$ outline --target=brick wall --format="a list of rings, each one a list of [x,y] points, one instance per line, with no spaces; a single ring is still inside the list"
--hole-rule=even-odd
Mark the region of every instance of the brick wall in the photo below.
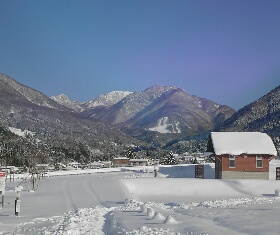
[[[258,156],[254,154],[242,155],[235,156],[235,167],[230,167],[229,162],[229,154],[224,154],[226,155],[216,156],[215,171],[215,178],[218,179],[269,179],[269,155],[262,155],[262,167],[257,167],[256,156]]]
[[[263,164],[262,168],[257,168],[256,165],[256,155],[247,155],[247,157],[245,159],[243,155],[239,155],[235,157],[235,168],[230,168],[229,165],[229,155],[223,155],[222,158],[222,171],[241,171],[247,172],[245,171],[252,172],[250,171],[259,172],[268,172],[269,170],[269,160],[268,155],[262,155],[262,166]]]

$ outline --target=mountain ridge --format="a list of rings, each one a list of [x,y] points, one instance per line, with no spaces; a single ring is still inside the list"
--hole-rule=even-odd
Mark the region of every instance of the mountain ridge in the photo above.
[[[176,127],[175,129],[180,130],[183,132],[190,132],[194,133],[201,130],[208,130],[218,125],[227,118],[232,115],[235,111],[229,107],[224,105],[220,105],[212,101],[206,99],[191,95],[182,89],[174,86],[151,86],[143,91],[131,93],[115,104],[109,107],[97,109],[87,110],[87,115],[103,120],[108,123],[120,127],[141,127],[147,130],[152,130],[163,118],[169,123],[165,123],[174,130],[174,126],[182,125],[180,128]],[[170,131],[171,133],[176,131]]]
[[[255,131],[264,132],[268,134],[273,138],[274,142],[277,146],[278,152],[280,151],[280,85],[275,88],[255,101],[245,106],[239,110],[223,123],[217,130],[220,131]]]
[[[280,145],[279,133],[280,85],[267,94],[236,112],[230,107],[216,103],[207,99],[188,94],[185,90],[174,86],[151,86],[140,92],[116,91],[104,94],[89,102],[81,102],[75,101],[64,95],[49,97],[40,92],[19,83],[4,74],[0,74],[0,90],[1,94],[0,103],[0,119],[2,124],[7,127],[19,128],[37,133],[40,138],[48,139],[52,138],[57,139],[56,145],[62,144],[70,146],[73,142],[81,142],[90,143],[92,138],[96,139],[94,145],[106,152],[106,148],[111,145],[109,143],[121,142],[125,145],[135,144],[142,146],[144,142],[160,147],[165,145],[172,149],[173,144],[187,139],[193,142],[188,148],[198,142],[198,135],[206,136],[208,132],[213,130],[224,131],[259,131],[266,132],[273,136],[274,140]],[[104,143],[104,139],[107,144],[97,144]]]
[[[47,107],[59,110],[68,111],[70,110],[67,107],[63,106],[52,100],[47,96],[40,92],[34,89],[19,83],[13,79],[6,75],[0,73],[1,89],[2,95],[4,92],[7,93],[12,94],[11,97],[20,101],[24,102],[28,101],[36,105]],[[2,102],[4,101],[2,98]],[[8,102],[10,101],[5,101]]]
[[[52,99],[33,89],[18,83],[6,75],[0,74],[0,126],[7,130],[11,127],[34,134],[32,141],[35,149],[40,142],[42,146],[48,146],[48,155],[50,156],[54,154],[52,149],[59,150],[59,154],[55,153],[54,159],[60,156],[64,156],[70,152],[76,160],[88,158],[90,149],[99,154],[95,157],[110,159],[114,156],[120,156],[128,146],[148,146],[146,143],[142,142],[99,120],[86,116],[67,107],[59,104]],[[20,144],[22,140],[17,140],[20,142],[14,142],[15,147]],[[1,148],[2,142],[0,143]]]

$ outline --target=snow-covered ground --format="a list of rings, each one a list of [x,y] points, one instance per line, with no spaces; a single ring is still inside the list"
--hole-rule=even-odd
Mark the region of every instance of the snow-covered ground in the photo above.
[[[280,234],[279,220],[280,216],[280,197],[275,195],[275,190],[280,188],[280,181],[275,180],[275,168],[280,165],[280,160],[272,160],[270,166],[270,180],[214,180],[214,165],[209,164],[205,165],[205,179],[194,179],[194,165],[159,166],[157,178],[153,177],[153,168],[140,167],[82,170],[59,172],[50,172],[45,179],[39,181],[37,191],[32,191],[30,180],[22,181],[27,175],[16,175],[15,182],[6,181],[6,188],[4,208],[0,210],[0,234],[69,234],[73,235],[84,234],[104,234],[108,235],[121,234],[225,234]],[[21,183],[23,187],[20,197],[20,209],[19,216],[14,215],[16,194],[13,188]]]

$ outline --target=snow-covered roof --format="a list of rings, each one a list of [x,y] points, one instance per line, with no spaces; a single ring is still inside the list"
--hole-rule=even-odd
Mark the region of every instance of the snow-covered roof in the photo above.
[[[37,167],[48,167],[50,165],[48,164],[36,164]]]
[[[69,165],[81,165],[81,163],[75,162],[70,162]]]
[[[91,162],[90,165],[95,166],[103,166],[104,164],[100,162]]]
[[[251,154],[267,154],[277,156],[277,152],[275,147],[271,139],[267,134],[259,132],[211,132],[211,137],[214,151],[216,155],[227,154],[239,155],[244,153]]]

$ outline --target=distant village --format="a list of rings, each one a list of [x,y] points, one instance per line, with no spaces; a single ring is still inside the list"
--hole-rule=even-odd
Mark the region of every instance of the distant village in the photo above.
[[[135,158],[131,159],[127,157],[117,157],[110,161],[96,161],[85,164],[80,163],[69,158],[67,163],[45,164],[36,164],[35,168],[37,172],[64,171],[83,169],[95,169],[115,167],[143,166],[156,166],[160,164],[163,165],[188,164],[200,164],[212,161],[208,158],[209,154],[200,153],[190,154],[186,152],[182,154],[173,154],[167,157],[162,159],[140,158]],[[3,171],[9,174],[12,173],[23,173],[29,171],[30,169],[23,167],[9,166],[5,166],[3,162],[0,162],[0,171]]]
[[[211,132],[207,146],[207,151],[204,153],[199,153],[191,154],[186,152],[182,154],[170,153],[166,156],[159,159],[147,158],[142,158],[138,154],[138,158],[134,157],[116,157],[109,161],[91,161],[87,164],[83,164],[68,158],[64,163],[59,162],[55,164],[33,164],[30,168],[25,167],[5,166],[4,162],[0,163],[0,171],[5,172],[7,177],[12,174],[29,172],[32,176],[40,174],[43,178],[44,173],[52,171],[64,171],[88,169],[95,169],[117,167],[153,166],[156,172],[156,166],[161,165],[194,164],[201,167],[196,169],[197,174],[200,170],[203,174],[204,165],[208,163],[215,163],[215,179],[269,179],[269,162],[274,159],[277,158],[278,154],[271,137],[264,133],[258,132]],[[279,180],[280,178],[280,167],[279,170]],[[201,178],[204,178],[202,173]]]

